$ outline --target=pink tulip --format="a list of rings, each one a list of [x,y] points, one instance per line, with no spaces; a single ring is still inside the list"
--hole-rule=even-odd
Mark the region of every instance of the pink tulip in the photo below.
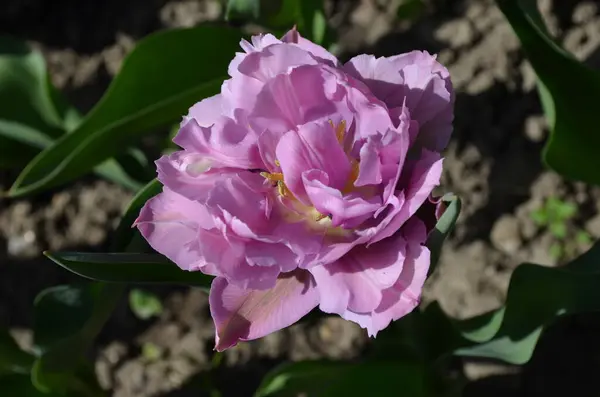
[[[259,338],[295,323],[315,307],[359,324],[373,337],[392,322],[411,312],[418,304],[430,264],[430,252],[424,244],[436,218],[436,207],[430,200],[432,189],[439,184],[443,160],[440,152],[447,146],[452,130],[454,96],[448,71],[426,52],[416,51],[391,57],[358,56],[343,65],[325,49],[305,39],[294,28],[280,40],[267,33],[240,43],[245,53],[237,53],[229,66],[230,78],[223,83],[221,93],[195,104],[181,123],[181,128],[174,141],[183,149],[156,161],[163,192],[147,202],[135,224],[152,247],[184,269],[215,276],[210,293],[210,308],[216,327],[216,350],[221,351],[244,341]]]

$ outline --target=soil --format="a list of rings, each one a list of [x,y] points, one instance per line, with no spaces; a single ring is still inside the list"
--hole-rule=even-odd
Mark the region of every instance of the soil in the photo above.
[[[463,211],[454,233],[445,247],[438,270],[427,283],[425,303],[436,299],[451,316],[466,317],[492,309],[502,303],[512,270],[523,261],[555,266],[587,248],[586,241],[564,247],[562,256],[556,253],[557,240],[548,229],[535,223],[531,215],[551,196],[575,205],[578,213],[567,222],[570,237],[584,230],[594,239],[600,238],[600,190],[565,180],[544,168],[539,155],[548,133],[535,87],[535,77],[511,29],[491,0],[429,0],[423,14],[414,20],[397,20],[394,11],[400,0],[343,0],[330,3],[331,22],[339,31],[341,58],[364,52],[387,56],[414,49],[427,49],[449,68],[457,92],[455,132],[446,154],[443,190],[456,192],[463,199]],[[219,364],[212,353],[213,330],[204,293],[191,289],[153,288],[164,301],[164,310],[158,319],[143,321],[133,315],[125,298],[99,338],[95,368],[102,386],[117,397],[186,396],[208,395],[212,386],[222,391],[222,396],[250,396],[265,372],[281,361],[314,358],[348,359],[359,355],[368,338],[357,326],[334,317],[296,325],[258,341],[242,344],[224,353]],[[101,95],[136,41],[153,31],[169,27],[188,26],[218,18],[223,8],[218,0],[129,0],[81,1],[6,0],[0,4],[0,32],[25,38],[44,51],[54,83],[83,111],[89,110]],[[42,249],[100,251],[107,248],[107,240],[131,194],[114,185],[91,177],[34,198],[16,200],[0,199],[0,326],[9,326],[24,346],[31,342],[31,309],[34,296],[45,287],[78,279],[41,257]],[[547,396],[558,395],[597,396],[600,349],[597,336],[600,325],[599,316],[587,315],[562,319],[545,333],[531,362],[523,368],[465,359],[464,370],[471,382],[464,393],[468,396]],[[552,33],[574,55],[594,67],[600,67],[600,1],[538,1]],[[17,172],[0,173],[0,189],[7,189]]]

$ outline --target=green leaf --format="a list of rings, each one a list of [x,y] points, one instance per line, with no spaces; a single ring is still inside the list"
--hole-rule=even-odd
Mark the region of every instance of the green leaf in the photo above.
[[[549,252],[550,256],[555,259],[558,260],[563,256],[564,252],[563,246],[559,243],[556,242],[550,245]]]
[[[98,383],[92,364],[88,359],[79,357],[77,362],[70,371],[61,370],[59,371],[50,368],[43,357],[36,361],[30,375],[30,382],[38,392],[43,392],[42,396],[55,395],[70,397],[102,397],[106,395],[101,389]],[[72,349],[73,345],[59,344],[59,347],[63,349]],[[64,355],[66,350],[63,350]]]
[[[556,215],[558,219],[563,220],[567,220],[572,218],[577,212],[577,207],[574,203],[561,202],[561,205],[557,208],[557,212]]]
[[[41,53],[30,48],[25,42],[6,36],[0,36],[0,120],[15,122],[44,132],[50,137],[58,137],[62,132],[63,120],[54,103],[44,59]]]
[[[269,397],[273,396],[282,397],[304,395],[312,397],[363,396],[372,395],[376,389],[378,396],[394,396],[398,394],[398,390],[402,390],[402,395],[418,397],[427,395],[425,391],[425,383],[424,368],[419,364],[403,362],[399,359],[392,361],[375,361],[359,363],[355,363],[324,361],[308,361],[293,363],[288,363],[274,369],[264,378],[254,397]]]
[[[34,360],[33,356],[27,353],[20,348],[10,334],[7,329],[0,329],[0,375],[7,373],[16,373],[27,374],[30,370]]]
[[[54,393],[43,393],[36,389],[32,384],[31,377],[27,374],[12,374],[8,375],[0,376],[0,385],[3,395],[10,397],[56,397],[60,395]]]
[[[333,41],[333,32],[328,28],[324,8],[324,4],[323,0],[282,0],[265,4],[265,9],[260,21],[270,29],[277,35],[282,35],[295,25],[300,33],[309,40],[326,47]],[[276,2],[280,6],[277,8],[273,6]]]
[[[42,340],[48,344],[43,347],[41,356],[37,359],[32,370],[32,381],[38,390],[45,392],[53,391],[64,393],[69,390],[76,391],[80,395],[94,395],[92,391],[97,388],[92,381],[93,377],[88,375],[87,361],[84,356],[112,313],[123,291],[123,286],[114,284],[90,283],[84,287],[76,286],[64,286],[60,288],[54,288],[36,298],[36,316],[50,316],[42,311],[52,311],[55,315],[55,322],[53,326],[45,321],[36,323],[34,339],[38,342]],[[75,316],[77,320],[69,320],[68,316]],[[51,302],[45,304],[46,299]]]
[[[86,278],[113,283],[130,283],[153,284],[157,283],[186,285],[204,288],[209,288],[213,278],[197,271],[191,272],[182,270],[173,263],[161,255],[155,254],[113,253],[94,253],[62,252],[54,253],[44,252],[45,255],[59,265],[72,272]]]
[[[566,177],[600,185],[600,158],[597,154],[597,150],[600,145],[600,136],[597,132],[597,111],[594,105],[600,95],[600,73],[589,68],[575,59],[557,44],[548,34],[537,9],[535,0],[497,0],[497,4],[506,17],[521,42],[523,48],[538,78],[538,86],[543,105],[551,130],[551,136],[544,149],[543,156],[545,163],[559,173]]]
[[[240,34],[237,30],[222,27],[205,25],[196,28],[168,30],[151,35],[142,40],[125,59],[120,73],[113,81],[105,95],[74,131],[62,137],[32,160],[19,176],[9,191],[9,196],[16,197],[41,191],[70,181],[85,174],[101,162],[121,152],[144,132],[168,125],[182,116],[195,102],[219,92],[222,82],[227,77],[227,67],[239,46]]]
[[[257,20],[260,14],[260,0],[228,0],[225,15],[225,20],[245,20],[252,19]]]
[[[461,200],[456,196],[452,194],[446,194],[441,199],[446,208],[439,220],[438,220],[434,229],[430,234],[425,245],[430,249],[431,253],[430,268],[429,272],[430,274],[434,271],[440,256],[443,245],[443,243],[448,235],[453,229],[461,210]]]
[[[576,235],[576,241],[580,244],[586,245],[592,243],[592,238],[587,232],[582,230],[583,231],[579,231]]]
[[[10,37],[0,36],[0,167],[23,167],[42,150],[52,145],[54,141],[79,123],[81,118],[77,110],[70,106],[52,84],[47,73],[45,60],[40,52],[32,49],[24,42]],[[114,160],[110,160],[95,168],[97,174],[130,188],[138,188],[140,184],[128,176]]]
[[[556,238],[561,240],[565,238],[567,233],[567,229],[566,224],[560,221],[556,221],[550,225],[549,229],[552,235]]]
[[[139,289],[134,289],[130,291],[129,298],[129,304],[132,311],[140,320],[147,320],[153,317],[159,316],[163,312],[163,307],[161,301],[155,294]]]
[[[125,250],[132,240],[137,230],[133,228],[133,223],[138,216],[141,209],[148,200],[162,191],[162,185],[158,180],[154,179],[138,192],[129,204],[114,234],[112,245],[113,250],[120,252]]]
[[[531,214],[531,219],[539,226],[544,226],[548,224],[549,219],[547,211],[545,207],[544,207],[534,210]]]
[[[54,105],[52,96],[47,83],[48,79],[45,62],[41,53],[30,48],[25,42],[6,36],[0,36],[0,167],[19,167],[23,166],[37,153],[40,142],[49,142],[62,134],[62,119]]]
[[[61,285],[46,289],[37,296],[34,302],[34,343],[36,347],[42,353],[59,341],[75,334],[84,326],[93,309],[94,303],[94,292],[88,286],[82,285]]]
[[[440,309],[438,305],[432,304],[423,311],[423,329],[432,329],[439,336],[445,336],[445,343],[440,343],[433,338],[434,344],[431,356],[442,355],[453,350],[456,355],[484,357],[501,360],[514,364],[524,364],[530,359],[540,335],[545,326],[553,322],[558,316],[600,310],[600,242],[598,242],[589,251],[565,266],[554,268],[526,263],[517,267],[511,277],[505,305],[498,310],[466,320],[458,321],[447,318]]]

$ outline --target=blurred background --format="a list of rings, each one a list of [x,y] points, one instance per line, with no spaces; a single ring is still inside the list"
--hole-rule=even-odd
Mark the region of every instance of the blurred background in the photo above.
[[[591,240],[600,238],[600,190],[578,183],[570,183],[544,168],[539,155],[548,133],[535,86],[535,75],[519,48],[519,41],[492,0],[329,0],[326,5],[329,24],[337,34],[337,53],[343,62],[359,52],[387,56],[420,48],[439,55],[438,60],[449,68],[457,94],[454,136],[446,153],[443,190],[457,193],[463,200],[463,211],[450,241],[445,245],[439,269],[428,282],[424,303],[437,299],[451,316],[466,317],[495,308],[503,301],[511,272],[518,263],[531,262],[554,266],[588,249]],[[368,338],[357,325],[333,317],[296,325],[262,339],[235,347],[221,356],[213,356],[214,332],[205,293],[188,289],[152,288],[133,292],[121,305],[102,333],[93,359],[101,385],[116,396],[217,396],[200,390],[219,390],[222,396],[250,396],[267,370],[284,361],[312,358],[352,358],[359,355]],[[80,111],[87,112],[97,102],[120,67],[121,61],[139,39],[159,29],[194,26],[200,22],[222,20],[225,5],[219,0],[3,0],[0,4],[0,32],[26,40],[44,53],[53,82]],[[23,347],[31,346],[32,300],[42,288],[77,279],[41,256],[43,249],[106,251],[106,241],[132,194],[118,186],[91,176],[71,185],[27,199],[0,199],[0,326],[8,326]],[[592,396],[600,387],[600,319],[593,315],[564,318],[545,333],[532,360],[525,368],[475,361],[457,363],[474,382],[466,390],[468,396]],[[595,68],[600,67],[600,0],[538,0],[539,5],[550,31],[568,51]],[[19,170],[0,170],[0,192],[10,187]]]

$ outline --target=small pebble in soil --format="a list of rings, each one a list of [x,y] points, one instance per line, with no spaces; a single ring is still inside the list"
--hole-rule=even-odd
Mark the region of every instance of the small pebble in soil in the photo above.
[[[519,229],[520,229],[518,219],[511,215],[502,215],[495,223],[491,232],[491,241],[495,248],[504,253],[510,255],[514,254],[522,244]]]

